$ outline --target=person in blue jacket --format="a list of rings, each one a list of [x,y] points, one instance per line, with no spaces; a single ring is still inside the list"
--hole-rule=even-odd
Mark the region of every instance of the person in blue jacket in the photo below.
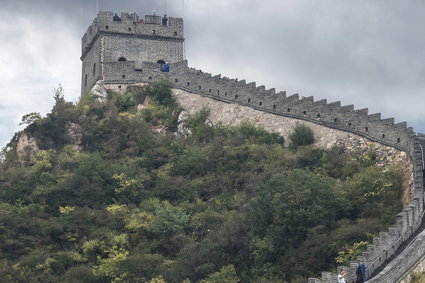
[[[356,268],[356,283],[361,283],[366,281],[366,268],[364,264],[359,260],[357,265]]]
[[[161,67],[161,71],[164,72],[169,72],[169,64],[167,63],[163,64]]]

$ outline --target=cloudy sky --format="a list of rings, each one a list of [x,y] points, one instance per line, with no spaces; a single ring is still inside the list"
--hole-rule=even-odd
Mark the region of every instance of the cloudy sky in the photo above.
[[[163,0],[1,0],[0,20],[0,147],[4,146],[19,128],[19,123],[23,115],[32,112],[39,112],[43,115],[51,110],[54,101],[52,90],[61,83],[68,101],[78,101],[80,93],[80,39],[95,16],[97,9],[118,12],[135,12],[140,15],[149,14],[154,10],[161,15],[166,7],[169,16],[183,16],[185,20],[186,56],[190,66],[209,72],[256,82],[260,85],[306,96],[313,96],[317,99],[327,98],[329,102],[341,100],[343,105],[354,104],[356,109],[369,108],[369,113],[381,112],[384,118],[395,117],[396,122],[407,121],[417,132],[425,132],[425,0],[400,1],[396,0],[226,0],[168,0],[165,6]]]

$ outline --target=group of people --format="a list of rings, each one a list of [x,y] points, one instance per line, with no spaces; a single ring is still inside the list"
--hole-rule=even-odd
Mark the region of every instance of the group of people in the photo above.
[[[366,281],[366,268],[364,264],[360,261],[358,261],[358,263],[355,269],[356,279],[355,283],[362,283]],[[343,269],[341,269],[338,275],[338,283],[346,283],[345,277],[346,273]]]

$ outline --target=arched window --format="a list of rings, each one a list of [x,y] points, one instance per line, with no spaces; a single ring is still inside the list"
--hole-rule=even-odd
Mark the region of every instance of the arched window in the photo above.
[[[166,63],[165,62],[164,60],[158,60],[157,63],[162,65]]]
[[[121,62],[126,61],[127,61],[125,57],[121,57],[117,60],[119,61],[123,61]]]

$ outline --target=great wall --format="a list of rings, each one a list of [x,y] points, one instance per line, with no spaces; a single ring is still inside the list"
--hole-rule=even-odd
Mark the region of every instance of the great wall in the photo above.
[[[340,101],[329,103],[325,100],[314,101],[313,97],[301,97],[297,94],[288,96],[284,91],[280,92],[240,80],[210,74],[190,67],[183,57],[183,18],[171,18],[163,25],[160,16],[150,15],[141,20],[136,14],[122,13],[119,17],[111,12],[100,12],[82,39],[82,94],[88,91],[105,87],[121,90],[132,84],[153,82],[165,78],[169,80],[172,86],[174,95],[185,110],[191,113],[206,105],[211,111],[210,119],[214,122],[236,123],[245,119],[262,125],[268,130],[284,135],[298,123],[305,123],[313,129],[320,146],[327,147],[337,144],[342,145],[353,142],[376,143],[386,151],[391,148],[411,164],[412,176],[410,200],[396,217],[395,224],[375,238],[359,258],[366,264],[368,278],[373,275],[367,282],[408,282],[413,270],[422,272],[425,268],[425,231],[418,231],[423,221],[424,209],[423,151],[421,142],[425,145],[425,137],[414,132],[405,122],[394,124],[394,118],[382,119],[380,114],[369,114],[367,109],[355,110],[353,105],[341,106]],[[336,282],[336,274],[324,271],[320,279],[310,278],[308,282]],[[347,272],[347,282],[352,282],[354,277],[356,262],[352,262],[350,266],[344,267]],[[165,63],[169,67],[166,73],[162,67]],[[406,240],[408,245],[400,253],[399,248],[406,246]]]

